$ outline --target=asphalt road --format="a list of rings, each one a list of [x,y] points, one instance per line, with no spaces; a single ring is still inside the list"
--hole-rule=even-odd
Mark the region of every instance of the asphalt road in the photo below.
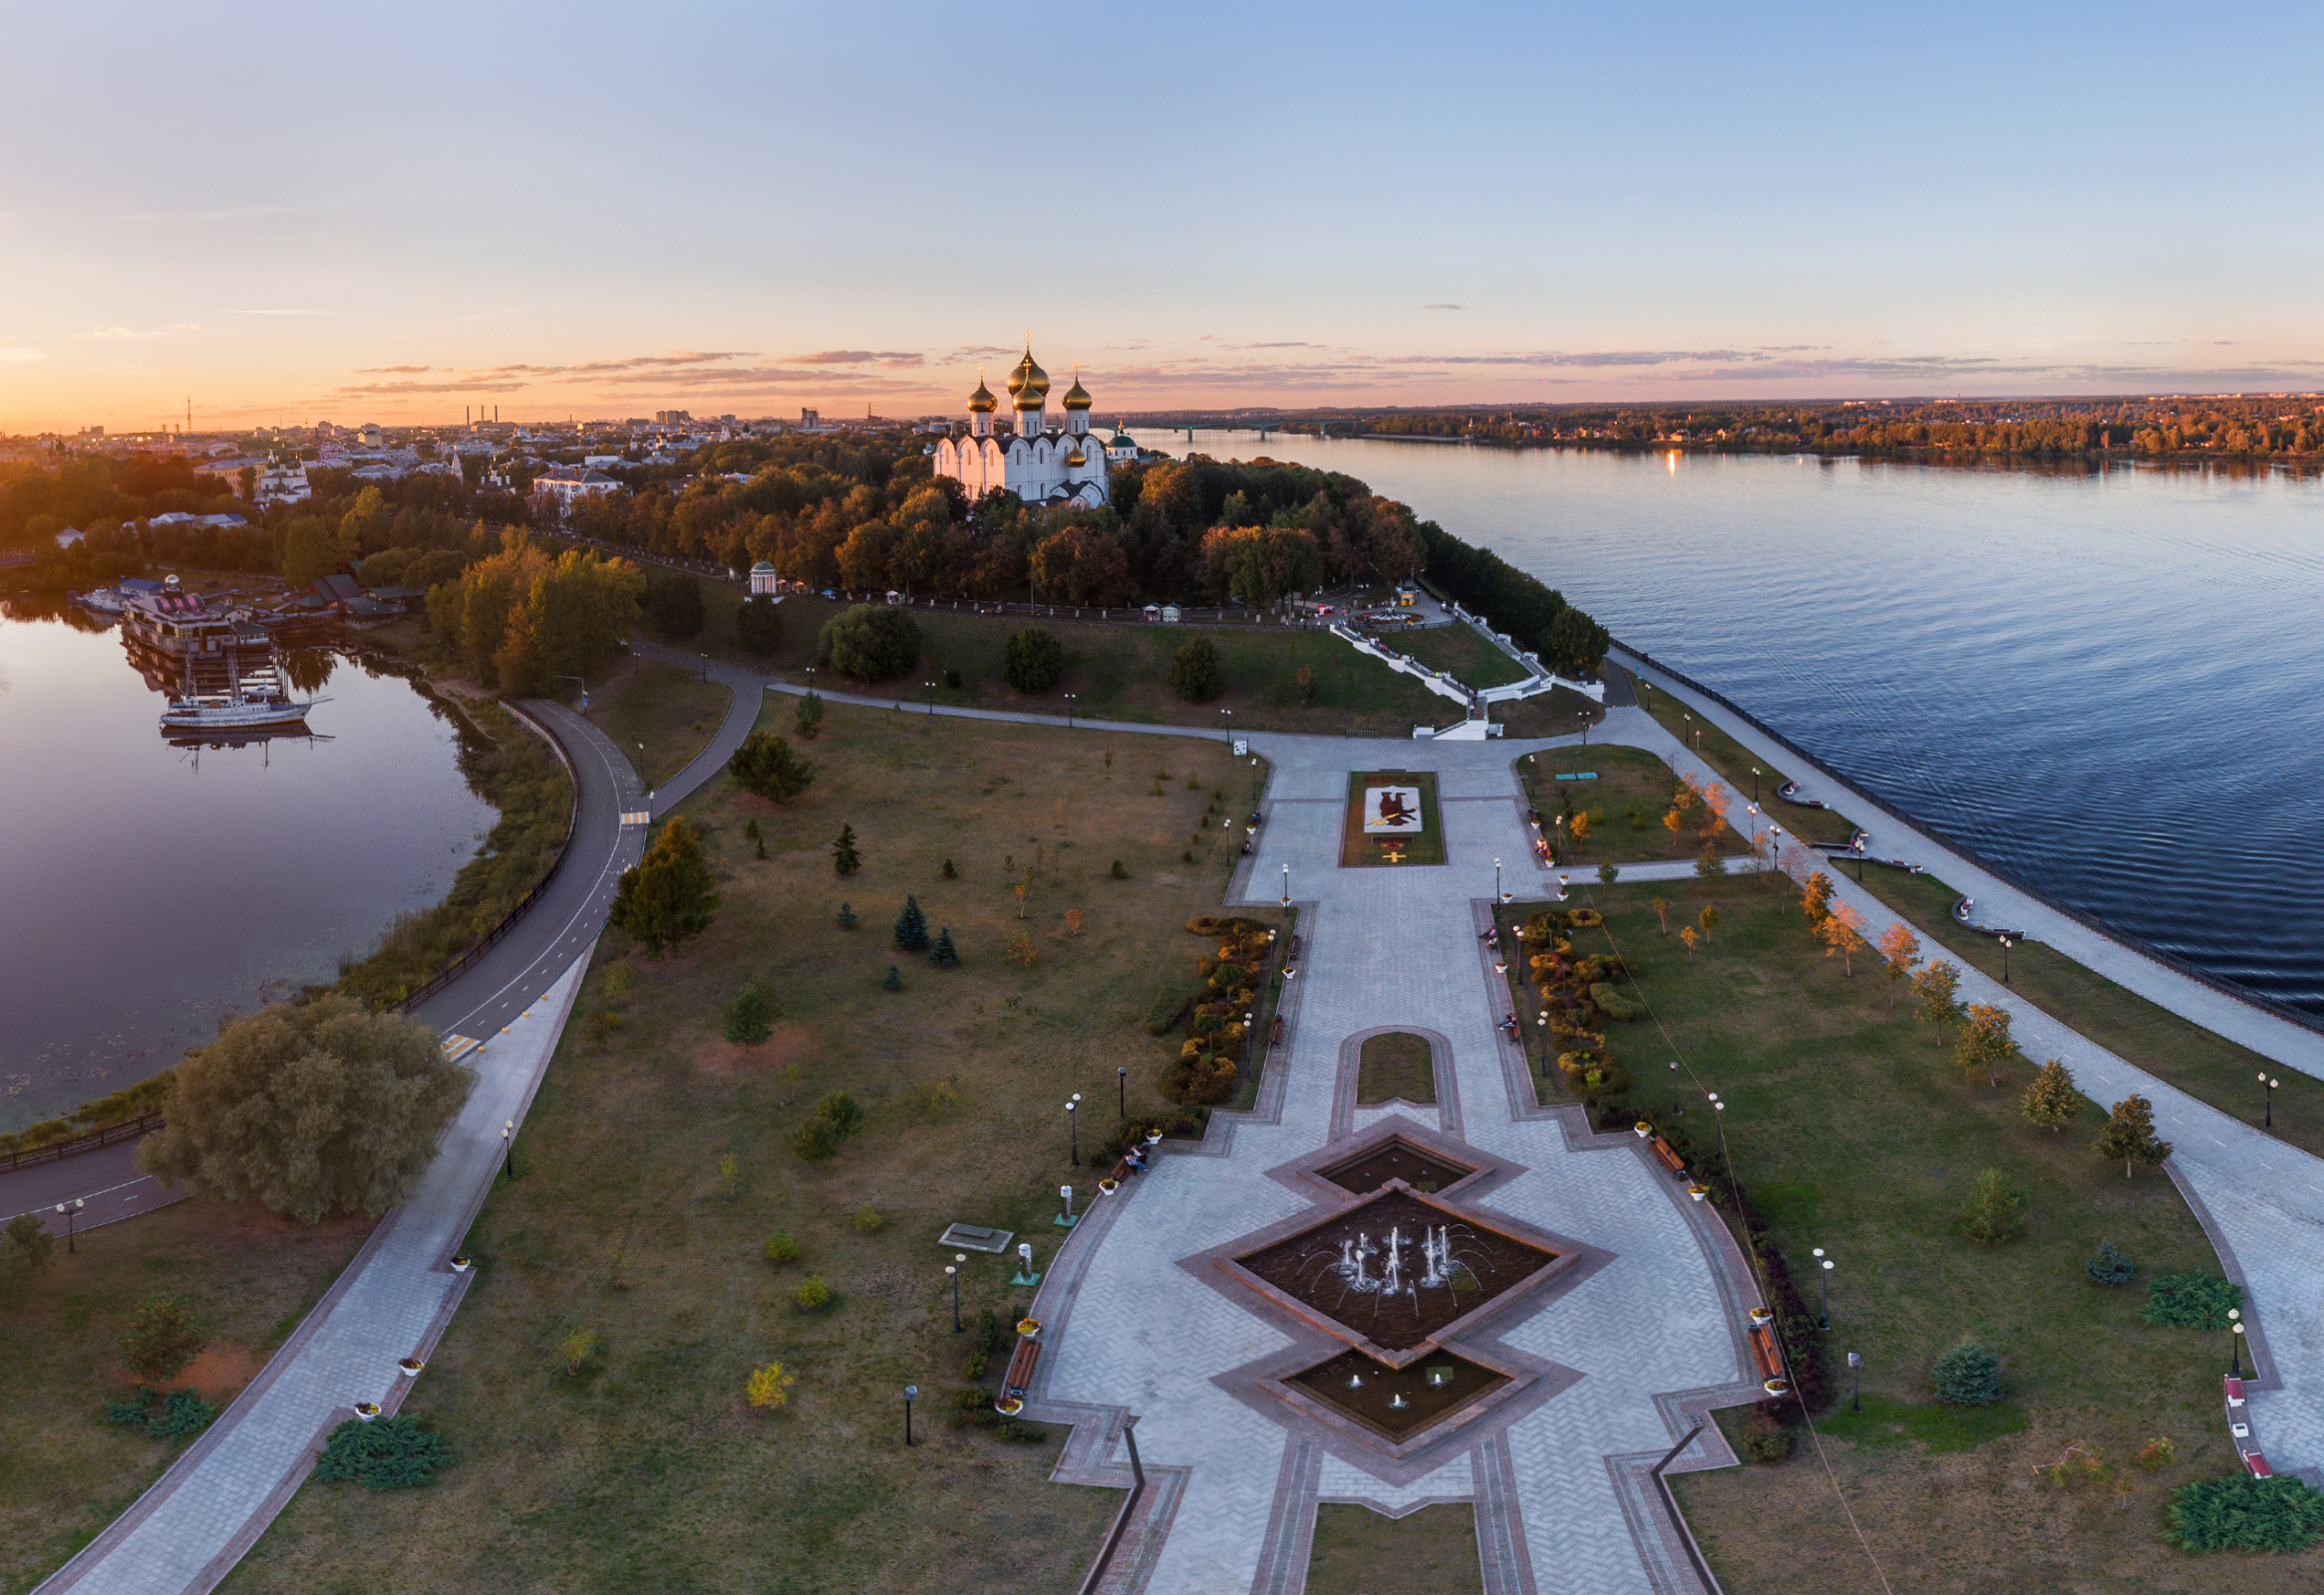
[[[634,769],[615,745],[583,717],[559,704],[527,700],[521,706],[558,736],[574,769],[577,806],[571,846],[543,896],[505,939],[457,980],[422,1005],[417,1016],[446,1035],[487,1041],[539,997],[600,932],[621,872],[641,855],[649,827],[621,822],[622,812],[644,810],[644,795]],[[57,1202],[81,1199],[87,1204],[73,1221],[81,1232],[178,1199],[184,1194],[135,1171],[135,1142],[122,1142],[98,1150],[0,1174],[0,1217],[38,1210],[60,1234],[65,1224],[53,1214]],[[719,730],[718,741],[738,747],[758,709],[757,694],[737,693],[737,704]],[[697,760],[659,796],[672,804],[712,773]]]

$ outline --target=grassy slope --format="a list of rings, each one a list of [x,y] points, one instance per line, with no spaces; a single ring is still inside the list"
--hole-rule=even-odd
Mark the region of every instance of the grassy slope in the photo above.
[[[934,693],[936,703],[1063,714],[1071,692],[1075,714],[1134,722],[1218,727],[1230,724],[1245,729],[1373,736],[1407,736],[1415,723],[1445,724],[1460,717],[1460,707],[1326,632],[1259,626],[1236,628],[1104,625],[920,609],[911,611],[924,639],[924,655],[913,671],[865,689],[915,703],[926,698],[922,683],[959,670],[963,686]],[[731,609],[712,600],[710,623],[695,644],[793,681],[804,681],[823,625],[846,606],[794,596],[782,603],[783,644],[765,659],[731,653]],[[1059,685],[1041,695],[1018,695],[1001,677],[1007,636],[1031,623],[1055,631],[1066,649],[1066,671]],[[1228,688],[1220,698],[1207,704],[1183,704],[1167,687],[1171,653],[1195,636],[1208,637],[1220,651]],[[1303,665],[1314,673],[1315,702],[1303,707],[1295,677]],[[826,679],[825,685],[855,691],[861,684]]]
[[[137,1307],[153,1294],[178,1295],[193,1304],[212,1344],[169,1388],[191,1387],[221,1406],[240,1390],[362,1243],[370,1220],[329,1221],[311,1228],[254,1206],[187,1201],[79,1235],[75,1256],[63,1253],[21,1308],[0,1313],[0,1591],[28,1590],[97,1533],[147,1487],[184,1443],[130,1436],[103,1422],[103,1403],[129,1398],[130,1378],[117,1364],[117,1344]]]
[[[627,753],[649,789],[675,775],[708,744],[731,705],[731,689],[716,682],[703,682],[694,674],[662,661],[639,658],[607,688],[593,690],[589,717]]]
[[[1116,1067],[1128,1068],[1131,1110],[1159,1108],[1150,1087],[1178,1044],[1148,1036],[1142,1020],[1161,980],[1184,974],[1203,946],[1181,924],[1216,907],[1233,853],[1206,836],[1179,862],[1214,784],[1247,797],[1249,770],[1216,745],[943,721],[837,706],[811,754],[823,770],[791,810],[718,790],[688,805],[724,878],[725,905],[709,933],[659,965],[631,957],[610,935],[518,1146],[519,1180],[497,1189],[471,1238],[482,1274],[408,1409],[444,1427],[468,1460],[427,1493],[399,1498],[310,1484],[226,1587],[238,1591],[548,1589],[569,1592],[1069,1588],[1091,1557],[1119,1496],[1047,1482],[1060,1435],[1037,1446],[943,1427],[943,1402],[964,1383],[934,1236],[954,1219],[1017,1229],[1048,1263],[1059,1183],[1089,1196],[1097,1171],[1069,1167],[1062,1100],[1085,1092],[1083,1150],[1115,1126]],[[868,1108],[868,1123],[829,1164],[801,1164],[790,1134],[820,1095],[839,1089]],[[789,1012],[772,1042],[746,1053],[715,1034],[716,1010],[749,977],[775,979]],[[948,972],[890,947],[887,930],[908,891],[957,939],[964,963]],[[971,1257],[963,1304],[1013,1321],[1029,1294],[1006,1286],[1013,1258]],[[800,1376],[787,1414],[762,1419],[740,1406],[746,1371],[773,1358]],[[636,972],[610,1044],[591,1045],[585,1016],[607,1005],[613,970]],[[863,873],[836,879],[827,845],[844,819],[859,833]],[[554,1348],[572,1325],[603,1337],[581,1375],[568,1378]],[[838,1292],[827,1314],[795,1313],[788,1292],[811,1270]],[[760,1240],[779,1225],[799,1238],[802,1260],[780,1271],[760,1260]],[[919,1384],[921,1445],[903,1450],[897,1391]],[[1037,851],[1043,865],[1023,923],[1008,889]],[[740,832],[758,814],[775,856],[757,861]],[[1003,948],[1028,932],[1040,962],[1020,969]],[[625,1290],[611,1289],[608,1248],[626,1239]],[[831,923],[842,898],[862,916],[852,932]],[[851,1219],[868,1204],[887,1222],[867,1235]],[[717,1165],[738,1158],[736,1190],[724,1192]],[[901,967],[903,992],[879,989],[889,963]],[[1062,919],[1075,906],[1088,916],[1078,939]]]
[[[1448,626],[1386,633],[1382,638],[1384,645],[1405,653],[1426,668],[1448,672],[1469,688],[1483,689],[1523,680],[1528,675],[1523,667],[1465,623]]]
[[[2012,1069],[1998,1091],[1964,1081],[1924,1029],[1886,1011],[1886,984],[1865,970],[1850,979],[1811,941],[1792,895],[1744,878],[1584,890],[1583,899],[1607,911],[1607,932],[1577,932],[1578,952],[1616,944],[1639,968],[1638,989],[1660,1019],[1611,1027],[1610,1044],[1642,1080],[1634,1095],[1659,1106],[1670,1101],[1664,1059],[1683,1058],[1694,1073],[1686,1123],[1701,1115],[1704,1089],[1732,1104],[1723,1124],[1737,1171],[1805,1281],[1814,1245],[1832,1251],[1833,1363],[1862,1352],[1866,1396],[1925,1408],[1928,1364],[1965,1334],[2002,1356],[2009,1399],[2029,1420],[2027,1432],[1937,1457],[1877,1427],[1873,1443],[1825,1438],[1835,1476],[1898,1590],[2123,1588],[2184,1565],[2155,1537],[2165,1488],[2227,1467],[2230,1453],[2215,1414],[2220,1338],[2147,1327],[2136,1318],[2143,1291],[2091,1285],[2081,1266],[2102,1237],[2112,1238],[2151,1275],[2216,1266],[2199,1229],[2166,1179],[2128,1181],[2090,1149],[2103,1116],[2093,1106],[2060,1134],[2026,1124],[2016,1105],[2032,1070]],[[1684,1476],[1674,1482],[1729,1591],[1866,1588],[1871,1581],[1823,1469],[1811,1452],[1782,1465]],[[2158,1434],[2177,1441],[2180,1463],[2157,1476],[2131,1471],[2145,1491],[2127,1512],[2030,1484],[2030,1469],[2081,1439],[2120,1463]],[[2032,1191],[2030,1234],[1984,1249],[1956,1236],[1953,1217],[1988,1166]],[[1715,901],[1723,922],[1694,958],[1657,932],[1651,895],[1669,899],[1673,926]],[[2216,1587],[2258,1589],[2265,1578],[2220,1568]]]

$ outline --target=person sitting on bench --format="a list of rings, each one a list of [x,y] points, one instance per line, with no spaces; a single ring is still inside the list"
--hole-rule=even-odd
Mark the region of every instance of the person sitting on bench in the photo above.
[[[1133,1173],[1143,1173],[1147,1171],[1146,1155],[1143,1147],[1133,1144],[1125,1154],[1124,1160]]]

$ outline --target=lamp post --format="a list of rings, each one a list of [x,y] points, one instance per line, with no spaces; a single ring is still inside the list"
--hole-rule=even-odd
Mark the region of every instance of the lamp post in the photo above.
[[[1074,707],[1077,695],[1072,693],[1065,693],[1063,698],[1067,711],[1070,731],[1073,725]]]
[[[2272,1094],[2281,1081],[2272,1079],[2263,1071],[2258,1077],[2262,1085],[2266,1106],[2266,1127],[2272,1128]]]
[[[1126,1066],[1118,1066],[1118,1116],[1126,1118],[1126,1083],[1127,1071]]]
[[[1587,737],[1591,722],[1588,714],[1584,711],[1578,714],[1581,730],[1582,746],[1587,748]]]
[[[1507,899],[1502,890],[1501,877],[1501,860],[1495,856],[1494,863],[1495,878],[1494,895],[1496,902],[1505,902]]]
[[[1847,1364],[1851,1373],[1851,1412],[1860,1413],[1860,1370],[1862,1359],[1858,1353],[1851,1351],[1847,1355]]]
[[[78,1254],[75,1238],[75,1222],[79,1213],[85,1206],[85,1198],[75,1198],[69,1203],[61,1202],[56,1205],[55,1211],[67,1219],[69,1255]]]
[[[1707,1094],[1714,1112],[1715,1132],[1722,1165],[1726,1162],[1723,1131],[1723,1116],[1727,1105],[1720,1101],[1716,1092]]]
[[[2231,1359],[2230,1378],[2242,1378],[2240,1355],[2245,1329],[2237,1309],[2229,1309],[2231,1346]]]
[[[1753,797],[1753,802],[1755,806],[1759,800],[1759,781],[1761,774],[1759,767],[1752,767],[1752,774],[1754,782]]]
[[[706,684],[707,678],[707,652],[698,655],[700,662],[700,680]]]
[[[1065,1104],[1065,1111],[1069,1119],[1069,1133],[1072,1151],[1071,1161],[1073,1166],[1080,1167],[1078,1153],[1078,1104],[1082,1097],[1077,1093]]]
[[[962,1331],[960,1312],[960,1289],[959,1278],[960,1266],[966,1262],[966,1254],[956,1253],[956,1263],[946,1266],[945,1273],[952,1284],[952,1332],[956,1334]]]
[[[1288,865],[1286,862],[1282,867],[1282,885],[1280,901],[1282,907],[1289,908],[1291,900],[1288,889]]]
[[[1547,1013],[1544,1009],[1538,1016],[1536,1022],[1540,1042],[1541,1064],[1541,1074],[1546,1080],[1550,1061],[1546,1035]]]
[[[2013,944],[2011,939],[2007,936],[2001,936],[1997,938],[2004,954],[2004,978],[2005,984],[2010,983],[2009,960],[2009,952]]]
[[[1754,859],[1754,868],[1758,868],[1757,829],[1758,805],[1756,799],[1746,807],[1750,818],[1751,828],[1751,847]]]
[[[918,1394],[917,1385],[908,1385],[903,1388],[904,1416],[904,1441],[908,1448],[914,1444],[912,1430],[912,1408]]]
[[[1828,1301],[1828,1288],[1829,1274],[1834,1265],[1832,1260],[1825,1255],[1824,1247],[1813,1248],[1813,1256],[1819,1260],[1822,1285],[1818,1326],[1821,1331],[1829,1331]]]
[[[503,1176],[513,1180],[512,1153],[512,1119],[503,1121]]]
[[[932,679],[923,683],[928,715],[932,718],[933,706],[933,694],[936,684]]]
[[[1683,1116],[1683,1108],[1680,1104],[1679,1095],[1679,1061],[1670,1061],[1670,1086],[1673,1117]]]
[[[1771,821],[1770,828],[1771,839],[1769,857],[1779,870],[1782,868],[1780,860],[1781,826]]]

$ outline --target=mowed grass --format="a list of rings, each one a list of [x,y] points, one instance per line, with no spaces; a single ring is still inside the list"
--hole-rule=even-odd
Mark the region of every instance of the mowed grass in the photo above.
[[[1751,799],[1756,787],[1764,820],[1771,820],[1789,834],[1814,842],[1847,843],[1857,826],[1837,810],[1803,807],[1778,798],[1775,792],[1791,777],[1746,749],[1708,719],[1669,694],[1633,677],[1639,704],[1725,779],[1732,792],[1735,812]]]
[[[1361,1045],[1359,1055],[1358,1106],[1374,1106],[1399,1098],[1419,1105],[1436,1103],[1432,1049],[1425,1038],[1410,1033],[1395,1032],[1367,1038]]]
[[[1483,689],[1523,680],[1529,672],[1467,624],[1457,622],[1448,626],[1382,632],[1378,639],[1382,645],[1404,653],[1426,668],[1446,672],[1470,688]]]
[[[2279,1064],[2159,1007],[2046,944],[2020,941],[2009,950],[2006,965],[2012,991],[2094,1042],[2223,1112],[2259,1126],[2269,1116],[2260,1075],[2281,1083],[2274,1094],[2272,1133],[2312,1154],[2324,1156],[2324,1081]],[[1862,884],[1918,929],[1929,956],[1941,956],[2000,980],[2004,971],[2003,951],[1994,939],[1966,929],[1951,914],[1960,893],[1937,878],[1868,866]]]
[[[1473,1505],[1466,1502],[1439,1503],[1394,1520],[1364,1505],[1326,1502],[1319,1505],[1305,1589],[1308,1595],[1482,1595],[1484,1587]]]
[[[1692,856],[1699,849],[1691,829],[1679,835],[1662,823],[1680,783],[1665,761],[1644,750],[1611,745],[1552,749],[1517,760],[1516,769],[1531,805],[1539,811],[1559,861],[1583,865]],[[1587,814],[1587,833],[1578,840],[1558,817]],[[1594,774],[1595,780],[1557,780],[1560,774]],[[1734,837],[1720,835],[1721,851],[1733,849]]]
[[[1587,726],[1603,724],[1606,711],[1594,701],[1561,685],[1547,693],[1520,700],[1497,702],[1488,706],[1489,719],[1504,728],[1502,734],[1506,738],[1524,740],[1578,735]]]
[[[1344,867],[1399,867],[1443,864],[1446,859],[1443,826],[1435,773],[1380,770],[1349,774],[1340,863]],[[1400,787],[1418,790],[1420,829],[1399,833],[1366,831],[1365,826],[1366,794],[1371,788]],[[1397,855],[1397,861],[1390,861],[1391,848]]]
[[[623,749],[649,790],[676,775],[710,742],[729,709],[732,693],[728,687],[666,662],[639,656],[602,687],[592,688],[588,717]]]
[[[1070,692],[1074,715],[1139,723],[1340,735],[1406,737],[1415,724],[1443,724],[1460,718],[1461,707],[1325,631],[1298,630],[1277,625],[1176,626],[1075,622],[1065,607],[1057,617],[977,616],[967,607],[909,610],[923,637],[923,655],[912,669],[893,679],[869,685],[818,672],[818,685],[921,704],[930,696],[923,684],[936,681],[935,703],[1062,715]],[[782,645],[770,656],[733,653],[731,608],[708,601],[713,620],[693,645],[795,682],[806,682],[822,627],[848,605],[791,595],[781,605]],[[1038,695],[1017,694],[1002,677],[1007,637],[1030,625],[1055,632],[1065,651],[1065,673],[1057,685]],[[1227,688],[1219,698],[1199,705],[1179,701],[1167,683],[1173,652],[1196,636],[1210,639],[1220,654]],[[1313,704],[1304,704],[1296,676],[1303,666],[1313,673]],[[960,688],[942,687],[946,670],[960,673]]]
[[[1060,1184],[1091,1201],[1100,1169],[1070,1165],[1065,1100],[1078,1091],[1084,1164],[1115,1128],[1119,1077],[1132,1112],[1163,1110],[1151,1086],[1178,1049],[1143,1024],[1161,984],[1186,980],[1203,945],[1182,924],[1217,907],[1236,847],[1198,831],[1214,789],[1246,804],[1253,771],[1215,743],[941,720],[835,705],[809,753],[820,775],[790,809],[718,789],[687,805],[722,878],[723,905],[710,931],[657,964],[609,933],[515,1150],[519,1178],[497,1187],[470,1238],[480,1277],[405,1410],[442,1427],[463,1460],[427,1490],[398,1496],[309,1483],[225,1587],[235,1591],[859,1591],[927,1588],[1069,1590],[1093,1557],[1120,1493],[1048,1482],[1065,1432],[1025,1444],[944,1423],[977,1330],[954,1336],[938,1235],[953,1220],[1006,1227],[1053,1260]],[[868,1118],[829,1163],[802,1163],[791,1138],[819,1098],[852,1094]],[[770,1042],[746,1050],[721,1039],[720,1007],[753,978],[774,981],[787,1011]],[[1014,1250],[966,1263],[963,1312],[1013,1325],[1032,1293],[1008,1287]],[[957,941],[962,963],[947,971],[890,943],[907,892]],[[786,1411],[756,1415],[743,1403],[747,1374],[774,1360],[796,1377]],[[828,845],[846,821],[859,839],[862,873],[837,878]],[[825,1312],[797,1311],[791,1291],[812,1274],[835,1292]],[[576,1375],[558,1349],[576,1327],[599,1337]],[[776,1228],[797,1239],[799,1260],[775,1267],[760,1250]],[[900,1391],[918,1385],[917,1446],[904,1449]],[[759,818],[773,856],[760,861],[741,832]],[[788,729],[794,700],[781,699],[764,723]],[[1006,1346],[976,1388],[988,1406]],[[1036,869],[1023,920],[1011,889]],[[1022,966],[1006,950],[1022,934],[1037,960]],[[842,899],[861,917],[852,931],[833,924]],[[619,1025],[592,1041],[603,1010]]]
[[[155,1479],[184,1444],[114,1429],[103,1418],[105,1403],[130,1400],[134,1380],[119,1364],[119,1343],[139,1305],[158,1294],[189,1302],[210,1345],[167,1389],[190,1388],[221,1408],[237,1394],[353,1255],[373,1225],[369,1218],[330,1220],[310,1227],[250,1204],[188,1200],[78,1235],[74,1255],[59,1247],[54,1264],[20,1307],[0,1312],[0,1591],[27,1591],[93,1537]]]
[[[2091,1104],[2060,1133],[2033,1126],[2018,1112],[2031,1066],[2010,1066],[1997,1090],[1963,1076],[1901,1000],[1892,1016],[1876,963],[1860,959],[1852,979],[1812,940],[1794,894],[1766,876],[1580,889],[1576,899],[1606,912],[1606,929],[1572,932],[1577,953],[1617,948],[1632,961],[1653,1018],[1608,1026],[1608,1042],[1634,1078],[1633,1101],[1661,1111],[1671,1102],[1668,1059],[1685,1061],[1683,1127],[1707,1137],[1705,1091],[1719,1092],[1728,1153],[1816,1308],[1814,1246],[1831,1253],[1829,1365],[1844,1409],[1847,1351],[1860,1352],[1867,1415],[1831,1423],[1821,1438],[1832,1474],[1807,1448],[1787,1462],[1674,1477],[1681,1502],[1730,1594],[1878,1587],[1833,1490],[1833,1477],[1896,1591],[2183,1589],[2190,1564],[2157,1538],[2169,1487],[2234,1465],[2217,1410],[2224,1337],[2149,1327],[2137,1317],[2150,1277],[2218,1266],[2198,1226],[2165,1176],[2150,1171],[2131,1181],[2092,1149],[2104,1113]],[[2010,1413],[1973,1418],[1930,1412],[1929,1365],[1966,1335],[2003,1359],[2006,1402],[2026,1427],[2009,1435]],[[1993,1248],[1960,1237],[1956,1216],[1988,1167],[2031,1194],[2029,1232]],[[2075,1442],[2096,1447],[2136,1492],[2062,1490],[2031,1475]],[[2280,1588],[2281,1570],[2212,1558],[2201,1565],[2204,1588]],[[2131,1287],[2099,1287],[2082,1270],[2101,1239],[2112,1239],[2141,1269]],[[2141,1443],[2159,1435],[2176,1442],[2178,1462],[2153,1475],[2128,1465]],[[1707,943],[1690,958],[1674,933],[1711,902],[1722,916]],[[1668,900],[1673,935],[1659,935],[1652,896]]]

